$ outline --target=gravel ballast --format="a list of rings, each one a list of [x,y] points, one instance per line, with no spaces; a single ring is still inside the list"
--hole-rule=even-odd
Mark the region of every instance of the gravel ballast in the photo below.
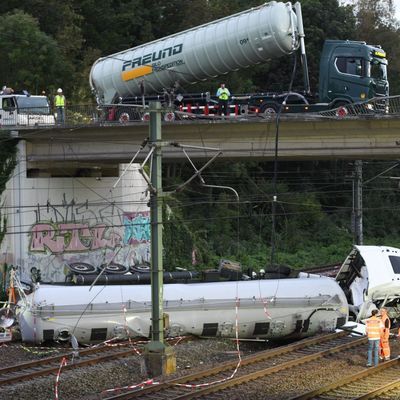
[[[333,356],[326,357],[308,364],[299,366],[287,373],[283,371],[269,376],[267,380],[254,381],[242,387],[237,387],[229,391],[222,397],[231,400],[248,399],[255,400],[260,399],[283,400],[300,393],[334,381],[346,375],[358,372],[365,368],[366,360],[367,344],[361,350],[351,351]],[[85,399],[92,400],[106,398],[104,390],[128,386],[137,384],[147,379],[144,372],[144,359],[140,354],[74,370],[62,370],[58,385],[58,400],[72,400]],[[176,356],[177,366],[177,372],[167,377],[168,379],[188,374],[209,368],[225,361],[238,359],[235,342],[229,339],[194,339],[180,343],[174,347]],[[55,398],[55,376],[50,376],[6,386],[0,388],[0,400],[7,400],[11,398],[21,400],[39,400]],[[0,358],[2,367],[16,364],[30,360],[66,353],[66,348],[52,349],[44,349],[28,347],[17,343],[10,343],[0,347]],[[242,356],[267,349],[270,345],[264,342],[244,342],[239,344]],[[397,357],[400,352],[400,341],[391,339],[392,357]]]

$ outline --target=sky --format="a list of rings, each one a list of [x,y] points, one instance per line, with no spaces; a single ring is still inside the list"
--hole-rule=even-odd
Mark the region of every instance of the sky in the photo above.
[[[394,0],[394,2],[396,9],[396,16],[399,21],[400,19],[400,0]]]

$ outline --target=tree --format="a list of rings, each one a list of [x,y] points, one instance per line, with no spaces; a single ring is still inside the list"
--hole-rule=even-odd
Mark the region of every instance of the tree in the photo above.
[[[356,5],[357,27],[357,39],[365,41],[371,44],[381,45],[387,54],[388,62],[388,77],[390,84],[390,92],[397,95],[400,91],[400,34],[399,25],[394,16],[394,4],[392,0],[358,0]]]
[[[5,134],[1,134],[0,137],[1,142],[0,151],[0,197],[4,191],[7,183],[17,163],[16,157],[17,151],[17,141],[9,138]],[[0,209],[0,245],[2,241],[6,232],[6,224],[7,220],[6,216],[2,214]]]
[[[66,78],[71,72],[67,66],[64,58],[55,40],[51,38],[40,30],[37,21],[31,16],[21,11],[15,11],[14,13],[6,14],[2,17],[2,22],[0,25],[0,52],[2,56],[0,59],[0,74],[7,85],[19,89],[26,89],[33,93],[39,93],[51,85],[55,86],[60,85],[67,80]]]

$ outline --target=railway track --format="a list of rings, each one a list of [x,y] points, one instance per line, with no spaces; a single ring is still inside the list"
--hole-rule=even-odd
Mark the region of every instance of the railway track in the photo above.
[[[373,368],[369,368],[356,374],[351,375],[332,384],[327,385],[293,398],[290,400],[317,400],[322,399],[326,400],[347,399],[359,400],[374,399],[394,399],[400,397],[400,358],[383,363]]]
[[[238,365],[238,361],[230,361],[213,368],[183,377],[151,385],[139,390],[133,390],[103,398],[110,399],[131,399],[138,398],[142,400],[171,399],[179,400],[197,398],[203,398],[208,400],[223,398],[223,392],[235,386],[242,385],[252,381],[264,378],[280,371],[286,371],[297,366],[308,363],[333,354],[355,349],[360,346],[365,346],[367,338],[355,338],[350,336],[345,332],[331,334],[312,338],[286,346],[262,352],[243,358],[236,373],[233,373]]]
[[[36,360],[26,362],[2,368],[0,368],[0,387],[22,381],[29,380],[44,376],[55,374],[58,372],[61,363],[64,358],[67,364],[63,366],[63,370],[69,370],[96,364],[126,357],[140,353],[139,347],[144,341],[130,341],[122,342],[111,345],[102,345],[85,349],[81,349]],[[172,344],[177,340],[171,340]],[[178,341],[185,340],[181,338]]]

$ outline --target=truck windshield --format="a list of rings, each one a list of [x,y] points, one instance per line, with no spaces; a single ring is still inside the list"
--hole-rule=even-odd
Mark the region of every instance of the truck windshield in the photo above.
[[[19,112],[23,113],[36,114],[49,114],[50,112],[49,105],[46,97],[33,97],[31,96],[27,97],[16,97],[17,104]]]
[[[387,80],[387,66],[379,60],[377,59],[372,59],[370,62],[370,72],[369,76],[372,78],[379,80]]]

